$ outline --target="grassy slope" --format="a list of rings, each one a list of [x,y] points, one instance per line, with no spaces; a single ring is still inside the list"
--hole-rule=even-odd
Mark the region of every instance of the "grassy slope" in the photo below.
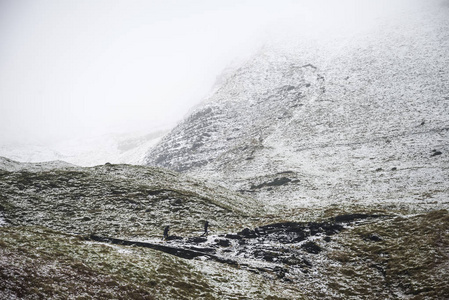
[[[294,287],[279,287],[255,274],[211,262],[193,261],[184,260],[167,254],[149,249],[133,247],[110,246],[105,244],[86,242],[78,236],[61,233],[41,227],[5,227],[0,229],[0,298],[41,299],[67,299],[71,298],[82,299],[95,298],[104,299],[297,299],[300,294]],[[283,295],[279,298],[274,295]]]
[[[334,261],[323,273],[329,278],[334,295],[345,298],[350,296],[357,297],[368,295],[378,299],[399,298],[424,299],[447,299],[449,295],[449,225],[449,214],[447,210],[441,210],[424,214],[406,217],[399,216],[382,222],[362,225],[347,231],[338,237],[338,247],[329,251],[327,256]]]
[[[352,227],[332,238],[332,242],[316,241],[324,249],[320,254],[307,256],[313,265],[309,272],[302,275],[303,279],[294,283],[268,279],[262,274],[254,274],[243,269],[214,262],[197,260],[185,260],[150,249],[135,247],[114,246],[84,241],[80,236],[67,234],[36,226],[23,227],[19,226],[0,228],[0,299],[15,296],[28,299],[43,298],[93,297],[103,299],[113,296],[117,298],[150,299],[240,299],[435,299],[446,299],[449,295],[447,284],[449,280],[448,264],[449,258],[449,213],[443,210],[407,217],[398,216],[378,219]]]
[[[0,171],[0,207],[8,222],[16,226],[0,228],[0,298],[99,298],[115,298],[218,299],[294,299],[331,299],[335,298],[398,299],[404,298],[423,299],[442,299],[449,297],[449,291],[446,284],[449,280],[449,214],[445,210],[404,217],[400,215],[378,219],[351,227],[326,242],[321,238],[316,241],[323,250],[320,254],[307,254],[306,258],[313,264],[310,272],[297,275],[302,278],[299,282],[291,283],[278,280],[269,280],[261,274],[254,274],[245,270],[214,262],[195,260],[185,260],[152,250],[133,247],[122,247],[84,241],[81,235],[72,235],[68,232],[88,234],[93,232],[118,237],[142,239],[160,236],[164,224],[171,224],[173,234],[192,235],[201,230],[201,220],[212,220],[213,230],[224,232],[283,220],[302,221],[315,217],[322,219],[345,213],[387,213],[360,207],[336,207],[323,211],[307,210],[287,211],[278,215],[269,215],[248,200],[218,187],[214,188],[175,173],[153,168],[116,165],[33,172],[12,172]],[[234,202],[238,208],[232,208]]]
[[[221,230],[228,231],[233,228],[251,225],[254,216],[260,215],[263,210],[254,200],[242,197],[219,187],[209,187],[185,176],[155,168],[120,165],[107,165],[91,168],[79,168],[67,170],[53,170],[37,172],[12,172],[0,171],[0,209],[4,210],[8,220],[15,225],[41,225],[66,232],[79,233],[94,233],[120,237],[140,237],[144,238],[161,236],[164,226],[171,225],[171,234],[193,234],[202,230],[202,221],[210,220],[212,230]]]

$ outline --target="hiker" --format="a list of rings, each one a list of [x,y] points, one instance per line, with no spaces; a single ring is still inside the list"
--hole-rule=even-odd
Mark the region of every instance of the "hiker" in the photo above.
[[[207,236],[208,234],[208,226],[209,224],[207,220],[204,225],[204,234],[203,232],[202,236]]]
[[[164,240],[167,240],[168,238],[169,226],[166,226],[164,230],[163,237],[164,235]]]

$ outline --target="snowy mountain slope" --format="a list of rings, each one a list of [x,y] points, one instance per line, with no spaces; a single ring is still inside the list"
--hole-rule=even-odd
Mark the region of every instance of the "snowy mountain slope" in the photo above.
[[[146,157],[146,164],[166,167],[206,179],[260,199],[267,203],[291,207],[313,207],[334,204],[359,204],[412,209],[430,209],[448,206],[449,180],[449,17],[448,5],[423,6],[404,11],[400,18],[379,20],[378,25],[342,38],[337,37],[319,41],[292,42],[284,46],[268,46],[234,72],[209,99],[161,141]]]
[[[25,143],[23,144],[8,144],[0,145],[0,155],[14,160],[33,163],[47,161],[61,160],[81,166],[91,166],[103,164],[107,162],[114,163],[141,164],[148,149],[155,145],[168,130],[164,129],[147,134],[137,133],[115,134],[107,134],[93,137],[73,138],[52,143],[42,144]]]
[[[32,172],[47,171],[54,169],[65,169],[76,168],[77,166],[71,164],[66,162],[57,160],[58,161],[52,161],[37,163],[23,163],[12,160],[4,157],[0,157],[0,170],[11,172],[22,171],[28,171]]]

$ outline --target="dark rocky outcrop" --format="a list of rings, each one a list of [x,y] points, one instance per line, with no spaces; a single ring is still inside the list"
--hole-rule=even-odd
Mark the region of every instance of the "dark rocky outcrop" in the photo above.
[[[187,239],[187,243],[192,243],[196,244],[203,243],[207,241],[207,238],[203,237],[192,237]]]
[[[432,152],[431,157],[441,155],[442,153],[443,152],[434,149],[433,151],[432,149]]]
[[[336,223],[347,223],[352,222],[356,220],[360,220],[370,218],[377,218],[381,216],[379,215],[361,214],[346,214],[344,215],[336,216],[334,219]]]
[[[302,248],[306,251],[310,253],[317,254],[322,251],[321,247],[320,247],[315,243],[311,241],[302,245],[301,248]]]
[[[231,241],[230,241],[226,239],[215,239],[216,246],[217,245],[221,247],[227,247],[231,246]]]
[[[370,234],[363,237],[364,239],[364,240],[377,242],[382,241],[382,237],[381,237],[378,235],[374,233],[372,234]]]
[[[251,230],[248,228],[246,228],[236,234],[245,238],[256,238],[258,235],[255,230]]]
[[[306,274],[314,264],[306,257],[311,254],[316,255],[323,251],[323,247],[331,241],[330,236],[337,234],[343,230],[345,224],[349,224],[357,220],[380,217],[376,215],[362,214],[350,214],[338,216],[323,222],[310,222],[306,223],[294,222],[286,222],[269,224],[252,229],[246,228],[235,234],[233,233],[223,235],[206,237],[201,236],[185,238],[171,235],[165,242],[142,242],[103,237],[92,235],[87,239],[116,244],[137,246],[150,248],[186,259],[193,259],[198,257],[232,265],[238,265],[256,273],[262,272],[275,275],[278,279],[289,280],[287,275],[295,269],[297,269]],[[374,242],[382,240],[377,234],[372,234],[363,238]],[[261,262],[267,265],[263,269],[259,266]],[[285,269],[285,265],[289,266],[289,269]]]
[[[265,187],[280,186],[285,185],[292,181],[292,180],[286,177],[280,177],[282,178],[277,178],[270,182],[260,183],[262,184],[256,185],[252,185],[250,189],[254,190],[255,189],[259,189]]]
[[[195,250],[180,248],[153,243],[133,241],[118,239],[114,238],[102,237],[94,235],[89,235],[88,239],[95,241],[128,246],[135,246],[149,248],[160,251],[177,256],[183,258],[188,259],[192,259],[199,256],[204,256],[205,252],[201,251],[201,249],[195,249]]]

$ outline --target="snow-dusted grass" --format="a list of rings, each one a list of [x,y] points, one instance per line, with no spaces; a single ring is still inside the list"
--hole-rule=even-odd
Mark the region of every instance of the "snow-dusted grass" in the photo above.
[[[2,213],[0,213],[0,227],[5,226],[7,224]]]
[[[53,299],[80,299],[97,298],[104,299],[109,298],[124,299],[128,298],[153,299],[156,289],[152,289],[149,282],[144,286],[129,274],[125,273],[127,260],[118,261],[119,255],[107,247],[100,246],[92,247],[85,247],[84,243],[79,237],[58,233],[44,228],[20,227],[1,227],[0,232],[1,239],[0,256],[0,299],[26,299],[30,298]],[[124,272],[127,277],[122,277]]]
[[[44,162],[34,163],[25,163],[12,160],[4,157],[0,157],[0,170],[11,172],[22,171],[22,170],[31,172],[48,171],[54,169],[69,169],[76,168],[76,166],[72,164],[62,161],[57,160]]]
[[[355,227],[343,233],[336,238],[337,247],[327,252],[327,257],[335,262],[328,265],[322,273],[332,284],[336,296],[345,298],[366,295],[371,295],[375,298],[392,299],[402,298],[425,299],[446,299],[449,294],[449,288],[447,284],[449,280],[448,264],[449,246],[449,216],[448,211],[442,210],[420,215],[406,217],[398,216],[383,222],[371,223]]]
[[[246,198],[217,186],[207,185],[186,176],[156,168],[124,165],[105,165],[91,168],[52,169],[43,171],[27,171],[23,170],[16,172],[0,171],[0,204],[7,220],[14,225],[41,225],[71,233],[93,233],[119,237],[156,237],[161,238],[164,226],[171,225],[171,234],[191,235],[202,229],[204,220],[210,221],[211,231],[229,231],[246,226],[253,226],[264,210],[255,200]]]
[[[302,299],[301,292],[293,286],[284,285],[280,286],[271,281],[264,280],[263,276],[214,262],[190,261],[149,249],[135,247],[111,246],[106,244],[87,242],[78,236],[64,234],[40,227],[2,227],[0,231],[0,299],[20,299],[34,297],[49,299],[81,299],[85,298],[110,299]]]
[[[0,227],[0,275],[4,280],[0,282],[0,296],[13,299],[34,295],[44,298],[94,297],[99,298],[144,298],[197,299],[318,299],[374,297],[388,299],[412,296],[441,297],[446,295],[448,248],[448,212],[444,210],[404,217],[401,213],[410,213],[410,209],[390,211],[356,204],[333,205],[311,209],[302,208],[279,210],[274,214],[260,208],[254,208],[237,195],[222,188],[205,185],[186,176],[156,168],[120,165],[108,165],[92,168],[53,169],[45,171],[33,171],[1,172],[0,207],[7,222],[6,227]],[[85,241],[82,236],[92,233],[137,240],[165,243],[160,240],[164,225],[172,225],[170,233],[185,236],[198,236],[202,227],[202,220],[209,220],[211,233],[205,246],[221,238],[217,233],[231,233],[246,227],[250,228],[280,221],[324,221],[336,216],[349,213],[385,215],[386,217],[350,224],[340,234],[331,235],[329,239],[319,234],[289,246],[273,244],[257,245],[266,251],[291,247],[289,254],[294,253],[292,264],[275,261],[269,263],[238,251],[246,247],[249,251],[256,246],[257,238],[238,248],[235,240],[229,247],[222,247],[216,254],[238,262],[235,266],[204,259],[186,260],[146,248],[121,246]],[[300,247],[311,240],[323,250],[316,254],[305,251]],[[272,266],[287,270],[284,277],[279,277]],[[243,209],[231,209],[234,202]],[[245,204],[249,206],[251,214],[244,211]],[[66,232],[82,233],[73,235]]]

